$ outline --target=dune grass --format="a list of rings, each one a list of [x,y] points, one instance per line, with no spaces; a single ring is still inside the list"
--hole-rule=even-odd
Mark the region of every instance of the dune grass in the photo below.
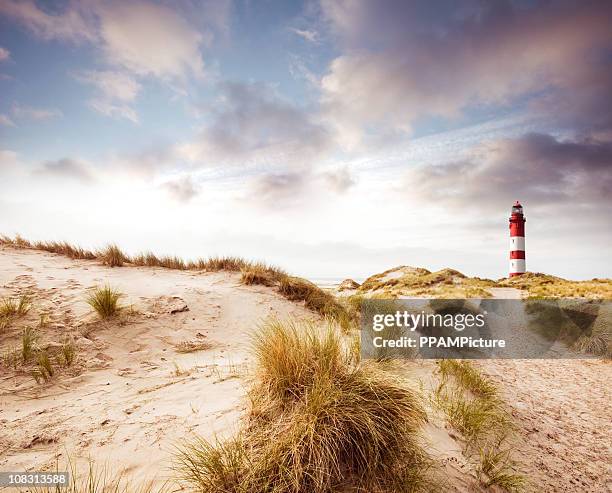
[[[21,342],[21,353],[22,361],[24,364],[28,362],[34,354],[36,350],[39,339],[39,335],[37,331],[31,327],[28,326],[23,329],[22,333]]]
[[[530,298],[569,298],[612,299],[612,281],[609,279],[594,279],[586,281],[573,281],[542,273],[533,273],[529,272],[521,275],[508,278],[498,281],[499,287],[511,287],[527,291]]]
[[[0,300],[0,317],[25,316],[23,315],[27,314],[31,306],[30,297],[27,295],[20,295],[17,299],[9,297]]]
[[[65,337],[61,345],[59,357],[61,362],[65,367],[69,367],[73,365],[77,358],[77,348],[73,338],[69,337]]]
[[[65,486],[38,486],[15,490],[24,493],[162,493],[174,491],[169,482],[165,482],[156,484],[152,481],[134,483],[126,473],[113,471],[106,466],[100,466],[90,459],[87,467],[83,470],[78,467],[75,461],[69,458],[65,466],[58,469],[47,471],[51,474],[61,471],[68,471],[70,476],[69,484]]]
[[[174,346],[176,351],[179,353],[188,353],[210,349],[212,346],[211,342],[207,341],[199,340],[188,340],[186,341],[182,341]]]
[[[519,492],[525,490],[526,480],[519,470],[512,457],[511,437],[514,427],[511,417],[493,382],[482,375],[468,360],[439,360],[438,365],[441,379],[433,398],[434,404],[444,411],[451,426],[462,434],[466,441],[466,453],[468,457],[476,457],[478,462],[477,471],[481,484],[486,487],[495,485],[509,492]]]
[[[89,305],[96,311],[101,318],[106,319],[117,315],[122,308],[119,303],[119,299],[124,295],[122,293],[114,289],[108,285],[95,288],[88,296],[86,300]]]
[[[281,280],[288,276],[288,275],[279,269],[271,267],[261,263],[257,263],[241,268],[241,283],[248,285],[262,285],[270,287],[278,285]]]
[[[38,384],[42,380],[46,382],[54,376],[55,372],[52,362],[47,351],[39,351],[36,366],[32,370],[32,376]]]
[[[100,260],[102,264],[111,267],[121,267],[130,260],[128,256],[122,252],[122,250],[117,246],[113,244],[110,244],[96,254],[96,258]]]
[[[253,349],[258,363],[257,380],[249,394],[251,405],[248,422],[237,436],[229,440],[209,442],[199,438],[184,444],[178,455],[177,471],[183,479],[201,492],[281,493],[347,491],[432,491],[428,474],[430,462],[419,444],[420,430],[426,419],[419,397],[397,378],[381,371],[374,365],[358,365],[335,325],[319,326],[269,320],[263,326],[253,340]]]

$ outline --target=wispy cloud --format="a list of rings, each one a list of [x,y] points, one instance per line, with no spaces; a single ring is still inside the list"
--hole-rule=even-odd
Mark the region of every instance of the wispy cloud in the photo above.
[[[138,116],[135,110],[131,105],[138,95],[141,89],[141,84],[132,77],[124,73],[116,71],[85,71],[75,74],[76,79],[80,81],[95,86],[98,91],[98,95],[89,101],[89,105],[96,111],[107,116],[122,118],[138,123]]]
[[[319,36],[318,32],[314,30],[304,29],[300,29],[292,27],[288,29],[298,36],[311,43],[317,43],[319,40]]]
[[[18,120],[25,120],[42,121],[62,117],[63,113],[59,109],[45,108],[38,108],[14,103],[12,106],[11,111],[14,118]]]
[[[69,179],[78,181],[84,184],[93,184],[96,180],[96,176],[91,166],[83,161],[68,158],[64,158],[53,161],[46,161],[38,168],[33,172],[36,174],[42,175],[54,178],[63,179]]]
[[[2,47],[0,47],[0,62],[5,61],[10,59],[10,51]]]
[[[7,115],[1,114],[0,115],[0,125],[15,127],[15,124]]]

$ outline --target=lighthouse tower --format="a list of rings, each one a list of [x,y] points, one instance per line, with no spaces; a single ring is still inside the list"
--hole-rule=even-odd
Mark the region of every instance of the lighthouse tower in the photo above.
[[[520,275],[526,272],[525,249],[525,229],[524,225],[526,221],[523,214],[523,209],[518,200],[512,207],[511,215],[509,219],[510,237],[510,277]]]

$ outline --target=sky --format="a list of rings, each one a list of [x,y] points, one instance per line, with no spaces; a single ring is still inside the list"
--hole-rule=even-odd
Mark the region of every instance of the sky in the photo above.
[[[191,258],[230,254],[267,262],[308,278],[361,278],[401,264],[436,269],[451,267],[473,276],[496,278],[508,276],[508,218],[513,201],[520,200],[525,208],[527,269],[575,279],[612,276],[612,28],[611,1],[499,1],[307,0],[303,2],[238,0],[98,0],[66,1],[0,0],[0,233],[38,240],[67,240],[93,249],[114,242],[131,254],[145,250]]]

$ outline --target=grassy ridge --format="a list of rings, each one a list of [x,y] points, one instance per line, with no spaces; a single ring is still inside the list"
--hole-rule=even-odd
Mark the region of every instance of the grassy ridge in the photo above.
[[[255,262],[236,257],[211,257],[188,261],[175,256],[158,256],[150,252],[129,256],[115,245],[109,245],[103,249],[95,251],[89,250],[63,242],[31,242],[17,235],[14,239],[7,236],[0,236],[0,244],[18,248],[41,250],[66,256],[73,259],[97,260],[110,267],[120,267],[127,265],[157,267],[180,270],[192,270],[212,272],[222,271],[241,272],[241,280],[244,284],[276,287],[278,292],[290,300],[304,302],[306,307],[341,324],[344,329],[348,330],[350,319],[344,306],[337,301],[335,297],[307,280],[289,275],[281,269],[261,262]]]

